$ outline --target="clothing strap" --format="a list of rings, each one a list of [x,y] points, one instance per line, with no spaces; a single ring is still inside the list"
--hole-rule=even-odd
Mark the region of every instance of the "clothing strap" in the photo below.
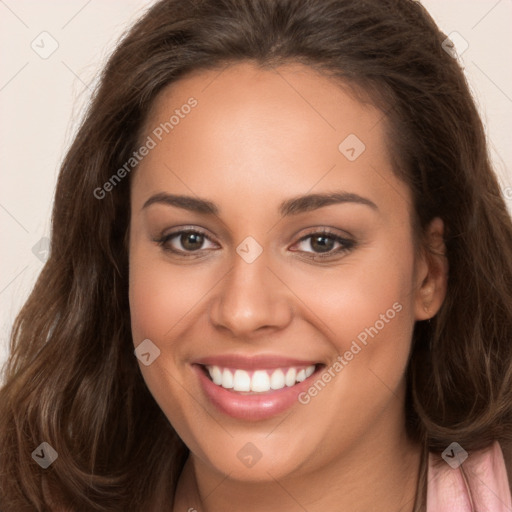
[[[469,453],[467,459],[454,469],[437,454],[429,453],[428,481],[427,486],[427,512],[512,512],[512,497],[502,450],[499,444],[496,440],[489,448]]]

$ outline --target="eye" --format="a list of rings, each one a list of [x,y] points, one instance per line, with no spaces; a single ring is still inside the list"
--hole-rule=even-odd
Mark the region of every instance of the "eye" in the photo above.
[[[309,246],[313,251],[309,251],[305,248],[298,251],[312,254],[311,258],[315,260],[334,257],[337,255],[348,252],[356,246],[355,241],[340,236],[326,229],[313,232],[301,238],[295,245]],[[164,250],[187,257],[208,249],[202,246],[207,241],[213,243],[206,234],[196,229],[186,229],[166,234],[155,240]],[[333,250],[337,243],[339,248]]]
[[[304,252],[313,254],[312,258],[315,259],[331,258],[337,255],[348,252],[356,246],[355,241],[342,237],[326,229],[320,231],[311,233],[301,238],[296,245],[309,246],[313,251],[302,250]],[[339,246],[336,250],[333,250],[336,244]]]
[[[210,239],[202,232],[195,229],[187,229],[167,234],[155,240],[164,250],[179,254],[188,255],[187,253],[191,253],[198,252],[205,249],[203,245],[206,240],[210,241]]]

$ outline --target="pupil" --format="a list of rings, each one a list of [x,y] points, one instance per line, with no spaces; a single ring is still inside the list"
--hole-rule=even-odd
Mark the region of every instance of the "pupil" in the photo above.
[[[182,235],[182,241],[183,247],[190,249],[196,249],[202,245],[202,239],[201,241],[202,235],[195,233],[190,233],[188,234]],[[189,244],[189,240],[191,240],[192,238],[192,244]],[[185,243],[183,243],[183,236],[185,240]],[[196,242],[196,246],[194,246],[194,242]],[[197,242],[199,242],[198,246]]]
[[[312,245],[314,246],[317,241],[321,240],[325,241],[326,240],[330,240],[330,243],[325,244],[325,242],[320,242],[319,246],[320,250],[320,252],[327,252],[332,249],[332,245],[334,242],[330,237],[326,236],[319,236],[313,238]]]

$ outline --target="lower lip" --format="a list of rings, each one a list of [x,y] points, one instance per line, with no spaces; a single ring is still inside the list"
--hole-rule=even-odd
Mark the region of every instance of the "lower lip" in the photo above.
[[[193,364],[193,367],[198,375],[203,390],[207,397],[221,412],[234,418],[248,420],[262,420],[270,418],[279,414],[290,408],[293,405],[298,403],[298,396],[310,386],[311,380],[318,373],[319,368],[309,377],[303,381],[290,387],[286,386],[279,390],[272,390],[268,392],[255,394],[243,394],[226,389],[213,383],[206,375],[200,365]]]

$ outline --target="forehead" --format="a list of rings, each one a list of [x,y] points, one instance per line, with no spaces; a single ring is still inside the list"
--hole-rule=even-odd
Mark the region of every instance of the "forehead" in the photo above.
[[[362,103],[361,93],[356,100],[355,91],[347,83],[326,76],[309,67],[299,64],[289,64],[275,68],[265,69],[249,62],[242,62],[218,69],[196,70],[168,86],[157,96],[146,119],[145,132],[165,121],[191,97],[197,99],[199,105],[192,113],[194,118],[200,117],[201,124],[210,121],[218,123],[216,132],[225,127],[224,121],[241,129],[254,129],[255,125],[250,121],[267,121],[258,127],[266,133],[272,134],[286,127],[291,129],[291,135],[312,137],[316,134],[320,137],[327,134],[341,136],[348,129],[361,132],[374,131],[372,137],[381,135],[379,130],[373,130],[377,124],[384,124],[384,115],[369,102]],[[284,143],[287,134],[280,132],[281,137],[275,143]],[[173,130],[172,135],[179,135],[180,130]],[[202,132],[195,131],[197,136]]]
[[[304,193],[316,186],[339,188],[340,183],[355,193],[361,193],[364,181],[377,195],[384,192],[394,178],[388,153],[389,149],[384,132],[384,115],[379,109],[356,98],[349,88],[303,65],[289,65],[271,69],[263,69],[249,63],[239,63],[225,68],[194,71],[163,90],[155,101],[147,117],[142,139],[153,137],[155,146],[139,165],[133,184],[151,194],[170,187],[205,197],[221,189],[258,198],[260,206],[262,199],[287,192],[291,195]],[[192,98],[196,106],[189,107]]]

